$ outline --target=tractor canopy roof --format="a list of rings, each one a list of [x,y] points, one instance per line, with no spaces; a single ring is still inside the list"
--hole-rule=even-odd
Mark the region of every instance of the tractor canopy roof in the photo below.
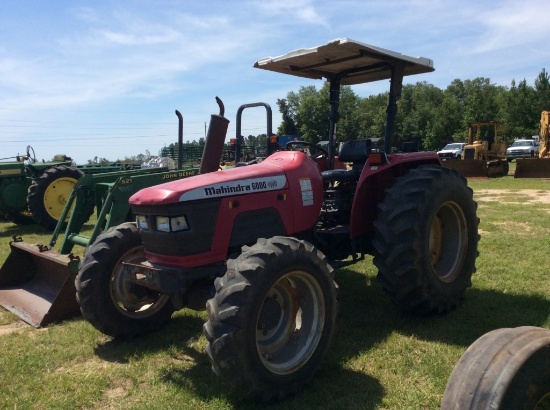
[[[284,55],[276,57],[265,57],[255,63],[254,67],[291,75],[313,79],[320,79],[324,78],[331,80],[340,75],[341,85],[350,85],[370,82],[392,78],[392,66],[403,66],[403,75],[413,75],[434,71],[432,60],[424,57],[414,57],[344,38],[330,41],[326,44],[317,47],[294,50]]]

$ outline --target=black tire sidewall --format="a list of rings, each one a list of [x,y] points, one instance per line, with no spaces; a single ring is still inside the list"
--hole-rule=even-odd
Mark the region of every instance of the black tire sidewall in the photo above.
[[[332,280],[328,281],[326,277],[317,273],[313,275],[310,273],[319,271],[319,268],[309,261],[299,260],[303,258],[293,258],[286,263],[280,260],[284,259],[280,257],[273,262],[269,264],[267,269],[261,275],[266,277],[267,280],[259,285],[254,291],[254,296],[250,295],[252,300],[250,315],[250,325],[246,329],[247,334],[246,339],[247,344],[245,348],[250,353],[252,364],[260,374],[257,376],[262,379],[266,384],[275,384],[283,386],[289,383],[296,383],[305,378],[317,368],[319,362],[326,353],[329,347],[327,343],[330,339],[330,335],[334,329],[330,324],[331,319],[329,315],[337,308],[333,305],[335,300],[331,297]],[[256,345],[256,326],[261,308],[266,296],[271,288],[279,279],[292,270],[301,270],[307,272],[314,276],[321,289],[325,304],[325,322],[319,344],[315,351],[309,359],[307,363],[291,375],[285,376],[277,375],[266,369],[259,355]],[[296,263],[291,270],[284,267],[289,263]]]
[[[336,327],[336,316],[338,308],[336,297],[337,288],[332,277],[332,270],[327,263],[324,255],[311,245],[293,238],[275,237],[267,240],[260,239],[256,245],[243,251],[237,258],[228,261],[228,270],[224,276],[216,280],[216,295],[207,303],[209,320],[204,327],[208,342],[207,351],[215,373],[227,384],[240,394],[261,401],[281,398],[290,393],[297,391],[311,380],[328,350]],[[297,270],[307,273],[314,279],[323,295],[325,305],[323,330],[315,350],[303,365],[292,373],[276,374],[267,368],[260,357],[257,348],[257,337],[256,328],[260,311],[268,292],[285,274]],[[227,311],[235,312],[226,317]]]
[[[373,243],[375,251],[374,262],[378,269],[378,279],[391,300],[402,309],[417,313],[442,313],[450,310],[457,306],[465,291],[471,284],[471,277],[475,269],[475,262],[478,255],[477,244],[479,238],[477,229],[479,221],[476,215],[477,205],[473,199],[473,193],[462,176],[452,169],[434,165],[425,165],[410,170],[396,180],[392,186],[386,190],[386,195],[379,207],[379,216],[375,223],[376,233]],[[453,279],[444,281],[437,275],[432,264],[429,248],[430,231],[433,220],[440,207],[449,202],[461,209],[467,232],[466,254],[462,262],[461,268],[456,270]]]
[[[426,201],[427,205],[421,213],[421,218],[420,223],[423,229],[421,238],[430,238],[430,230],[431,224],[441,206],[448,202],[453,202],[457,204],[464,214],[464,217],[467,224],[468,246],[467,253],[461,268],[461,272],[452,284],[448,284],[441,281],[437,276],[430,262],[429,249],[429,240],[425,240],[421,241],[423,255],[422,259],[423,263],[422,271],[427,273],[428,277],[426,279],[431,280],[432,286],[437,287],[442,294],[448,293],[452,293],[452,288],[460,281],[468,282],[460,286],[468,286],[470,281],[470,276],[463,273],[466,272],[472,272],[475,268],[475,263],[477,256],[477,238],[478,236],[476,220],[477,220],[476,209],[472,205],[471,196],[468,192],[465,184],[459,183],[460,179],[456,178],[441,178],[434,186],[433,196]]]
[[[137,229],[134,223],[125,223],[115,227],[111,228],[97,238],[95,242],[87,247],[82,261],[79,266],[79,272],[75,280],[75,286],[77,290],[77,296],[83,316],[95,327],[102,332],[113,337],[132,337],[150,332],[159,328],[165,321],[169,319],[174,310],[172,303],[168,300],[164,306],[157,312],[147,317],[141,318],[131,318],[119,311],[111,297],[111,279],[113,272],[123,257],[131,252],[143,252],[143,246]]]

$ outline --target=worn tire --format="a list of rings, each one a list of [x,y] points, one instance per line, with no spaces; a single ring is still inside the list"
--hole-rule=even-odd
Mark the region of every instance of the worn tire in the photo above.
[[[75,168],[61,165],[46,169],[40,177],[34,179],[28,190],[27,202],[29,210],[35,222],[44,227],[51,230],[55,229],[63,211],[72,189],[84,173]],[[90,214],[86,216],[89,217],[93,211],[92,208]],[[68,213],[67,217],[71,216]]]
[[[137,285],[126,283],[122,266],[122,261],[137,263],[145,260],[145,254],[138,231],[134,223],[126,223],[111,228],[99,236],[94,243],[87,247],[83,258],[79,265],[79,271],[75,281],[75,285],[77,292],[77,298],[83,317],[102,333],[114,337],[133,337],[151,332],[160,328],[171,316],[175,309],[169,297]]]
[[[448,381],[441,403],[441,410],[471,410],[484,409],[505,410],[528,409],[550,409],[550,331],[542,328],[526,326],[515,328],[506,328],[494,330],[480,337],[465,352],[456,365]]]
[[[424,165],[410,171],[395,180],[394,186],[386,190],[385,198],[379,205],[379,216],[375,223],[376,232],[373,244],[375,251],[374,263],[378,269],[378,279],[383,289],[394,303],[404,310],[419,314],[448,312],[457,306],[471,283],[471,276],[476,271],[475,262],[478,255],[478,228],[479,220],[476,214],[477,207],[472,191],[467,185],[465,178],[453,169],[432,165]]]
[[[268,239],[260,239],[253,247],[244,247],[240,256],[227,262],[227,273],[215,281],[216,295],[206,303],[209,319],[203,327],[208,343],[206,350],[215,373],[239,395],[265,402],[280,399],[289,394],[298,391],[313,378],[330,346],[335,327],[337,308],[337,287],[333,280],[332,270],[323,254],[309,243],[288,237],[275,237]]]

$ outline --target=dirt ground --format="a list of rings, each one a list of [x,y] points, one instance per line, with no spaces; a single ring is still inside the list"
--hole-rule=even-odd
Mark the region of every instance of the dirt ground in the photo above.
[[[511,203],[528,203],[533,204],[537,203],[550,204],[550,190],[542,190],[528,189],[514,190],[484,189],[476,189],[474,193],[475,199],[479,201],[495,201]]]

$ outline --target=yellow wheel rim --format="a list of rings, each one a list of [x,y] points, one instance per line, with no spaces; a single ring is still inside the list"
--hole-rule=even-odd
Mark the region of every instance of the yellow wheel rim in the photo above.
[[[73,188],[78,181],[74,178],[64,177],[56,180],[46,188],[44,195],[44,207],[46,211],[53,219],[58,220],[61,216],[66,203]],[[66,220],[70,217],[70,212],[68,212]]]

